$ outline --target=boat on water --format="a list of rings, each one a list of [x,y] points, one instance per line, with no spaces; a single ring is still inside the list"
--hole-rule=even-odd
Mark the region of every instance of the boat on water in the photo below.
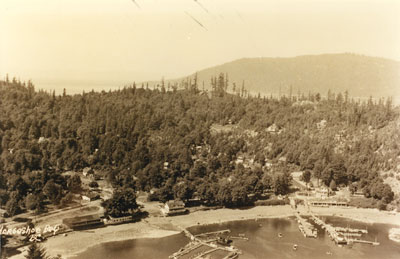
[[[217,241],[217,244],[225,246],[230,246],[232,242],[232,240],[228,238],[218,237],[216,243]]]
[[[298,246],[299,245],[295,244],[293,246],[293,250],[297,250]]]

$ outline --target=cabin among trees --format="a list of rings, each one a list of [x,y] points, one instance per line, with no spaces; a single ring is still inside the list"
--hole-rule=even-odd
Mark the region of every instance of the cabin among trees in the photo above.
[[[161,211],[164,216],[171,216],[180,215],[188,213],[188,211],[189,210],[185,209],[185,204],[183,201],[179,200],[171,200],[167,202],[166,202],[164,206],[164,207],[161,208]]]
[[[222,74],[212,78],[212,96],[200,94],[196,80],[189,78],[179,86],[175,85],[172,90],[137,88],[135,84],[119,90],[56,96],[54,92],[35,91],[32,83],[0,81],[0,100],[2,112],[0,116],[0,205],[11,217],[30,209],[40,214],[48,208],[65,207],[73,195],[84,194],[85,187],[81,179],[94,181],[90,177],[84,178],[83,170],[99,172],[114,191],[112,198],[102,203],[108,215],[119,217],[130,215],[137,209],[136,198],[137,191],[159,190],[151,197],[163,202],[175,199],[186,201],[198,197],[205,205],[233,207],[248,206],[251,202],[249,194],[261,195],[263,191],[271,189],[277,195],[286,195],[290,190],[290,170],[309,170],[312,177],[328,187],[344,187],[351,184],[366,197],[382,202],[382,209],[389,205],[400,209],[390,185],[381,177],[381,172],[393,172],[395,179],[400,179],[398,148],[400,133],[398,122],[400,110],[393,106],[391,99],[361,101],[330,92],[327,98],[321,98],[321,93],[311,93],[307,96],[254,97],[245,89],[228,82],[228,75]],[[67,174],[68,170],[81,173]],[[265,131],[273,124],[270,132]],[[97,188],[94,182],[90,188]],[[278,130],[279,134],[270,134]],[[301,105],[294,104],[306,101]]]
[[[84,194],[80,197],[82,197],[82,201],[84,202],[88,202],[100,199],[100,194],[95,192],[88,192]]]

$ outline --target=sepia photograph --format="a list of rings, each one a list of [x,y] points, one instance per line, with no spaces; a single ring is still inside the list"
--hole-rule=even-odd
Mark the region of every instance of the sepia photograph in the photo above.
[[[400,259],[400,0],[0,0],[0,259],[293,259]]]

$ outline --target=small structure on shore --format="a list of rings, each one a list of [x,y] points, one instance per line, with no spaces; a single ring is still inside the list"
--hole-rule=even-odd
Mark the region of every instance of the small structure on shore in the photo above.
[[[180,215],[188,213],[188,211],[185,207],[185,203],[183,201],[179,200],[171,200],[167,202],[166,202],[164,206],[164,207],[161,208],[161,213],[162,211],[163,215],[168,216]]]
[[[104,222],[107,225],[113,225],[120,224],[133,221],[133,217],[131,216],[120,217],[116,217],[108,216],[108,219],[105,219]]]

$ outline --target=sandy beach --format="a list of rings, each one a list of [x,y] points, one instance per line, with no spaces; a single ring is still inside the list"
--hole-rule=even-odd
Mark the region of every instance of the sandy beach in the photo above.
[[[182,228],[187,228],[193,226],[219,223],[231,221],[261,218],[288,217],[293,215],[293,211],[289,205],[284,206],[260,206],[247,209],[227,209],[225,208],[216,210],[200,211],[184,215],[172,217],[150,217],[145,219],[140,222],[99,228],[81,231],[75,231],[70,233],[66,236],[60,235],[49,238],[43,245],[51,256],[61,255],[65,258],[69,258],[83,251],[92,246],[106,242],[127,240],[139,238],[158,238],[180,233]],[[313,208],[313,212],[320,215],[344,217],[368,223],[379,223],[400,225],[400,213],[385,212],[374,209],[340,208]],[[13,259],[24,258],[23,254],[12,257]],[[300,206],[300,210],[304,209]]]
[[[349,218],[354,220],[372,224],[373,223],[400,225],[400,213],[391,212],[385,211],[380,211],[377,209],[367,209],[348,207],[342,207],[344,208],[336,207],[332,207],[328,208],[322,207],[313,207],[312,210],[315,214],[320,215],[332,216]]]

